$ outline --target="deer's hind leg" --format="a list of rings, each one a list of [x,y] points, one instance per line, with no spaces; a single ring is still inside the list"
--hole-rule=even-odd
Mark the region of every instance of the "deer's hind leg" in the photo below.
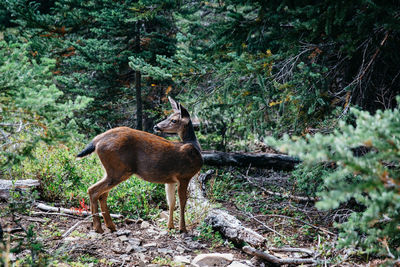
[[[108,190],[107,192],[103,193],[99,198],[100,206],[104,220],[106,227],[110,229],[112,232],[116,230],[116,226],[112,221],[107,204],[107,200],[109,192]]]
[[[90,198],[90,202],[91,210],[93,217],[93,226],[95,231],[99,233],[103,233],[104,232],[101,226],[100,218],[98,214],[98,202],[100,199],[100,203],[104,220],[107,227],[111,230],[115,230],[115,225],[112,221],[106,202],[108,196],[108,192],[114,187],[124,180],[127,179],[121,175],[117,178],[113,178],[112,176],[106,175],[103,179],[93,185],[88,189],[88,193]]]
[[[180,209],[180,218],[179,229],[181,233],[185,233],[187,232],[185,222],[185,210],[187,199],[188,194],[187,190],[190,179],[191,178],[187,179],[183,179],[179,181],[178,190],[179,201]]]

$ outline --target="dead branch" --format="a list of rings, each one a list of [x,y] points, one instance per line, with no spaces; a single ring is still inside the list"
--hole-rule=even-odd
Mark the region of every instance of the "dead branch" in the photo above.
[[[277,252],[287,252],[294,253],[292,252],[302,253],[306,254],[310,256],[314,256],[315,253],[312,251],[308,249],[302,248],[298,248],[285,247],[281,248],[269,248],[270,251]]]
[[[263,187],[258,185],[252,181],[251,180],[247,175],[242,175],[243,178],[251,184],[256,187],[260,189],[264,192],[269,195],[278,196],[278,197],[287,198],[296,201],[301,202],[305,202],[312,201],[314,202],[319,200],[318,198],[312,197],[305,197],[287,194],[280,193],[271,191],[266,189]]]
[[[40,184],[38,180],[29,179],[25,180],[15,180],[17,181],[0,179],[0,199],[6,200],[7,201],[10,197],[10,190],[26,190],[38,187]]]
[[[71,234],[76,228],[85,223],[89,223],[89,218],[90,220],[92,216],[93,215],[89,216],[83,220],[79,221],[76,223],[70,228],[66,231],[65,232],[62,236],[62,238],[65,238]]]
[[[293,217],[283,215],[275,214],[264,214],[266,215],[261,215],[259,216],[270,217],[278,217],[293,220],[300,222],[309,226],[325,234],[327,234],[331,235],[335,237],[338,236],[334,233],[330,232],[330,231],[320,227],[318,227],[303,220]]]
[[[75,219],[79,216],[77,215],[72,215],[64,213],[52,212],[37,212],[33,211],[31,215],[33,216],[50,215],[64,216],[66,217],[75,218]]]
[[[271,263],[279,266],[281,265],[290,264],[294,265],[309,264],[315,264],[318,262],[314,259],[310,258],[305,259],[303,258],[288,258],[282,259],[270,254],[269,253],[258,250],[250,246],[246,246],[241,249],[248,254],[252,255],[265,260]]]
[[[37,203],[36,206],[37,208],[42,210],[55,212],[62,213],[70,214],[75,215],[90,216],[91,214],[90,212],[84,211],[77,211],[75,210],[58,207],[54,207],[41,203]],[[113,218],[122,218],[123,216],[119,214],[111,214],[109,215]]]

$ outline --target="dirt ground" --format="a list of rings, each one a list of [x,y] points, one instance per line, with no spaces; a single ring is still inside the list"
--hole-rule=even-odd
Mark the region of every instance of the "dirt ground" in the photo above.
[[[189,223],[188,233],[182,234],[176,231],[167,231],[166,224],[167,216],[165,211],[158,217],[150,221],[125,219],[113,219],[117,226],[117,232],[111,232],[107,229],[102,235],[92,230],[90,221],[81,216],[53,214],[41,211],[33,207],[30,216],[17,214],[21,226],[26,229],[32,224],[38,241],[43,244],[43,254],[49,256],[49,265],[58,266],[194,266],[193,261],[198,255],[213,253],[228,254],[231,258],[227,264],[213,266],[269,266],[268,263],[247,254],[227,240],[223,242],[212,234],[202,233],[198,227],[201,222]],[[213,202],[240,220],[244,226],[254,230],[266,238],[265,250],[271,247],[286,247],[304,248],[312,251],[315,259],[332,263],[337,266],[374,266],[373,262],[364,263],[344,250],[338,251],[332,247],[337,236],[332,224],[340,218],[345,218],[346,209],[328,213],[323,213],[315,209],[312,201],[294,201],[284,196],[291,188],[288,174],[266,171],[254,173],[243,181],[243,186],[251,186],[255,191],[243,195],[243,188],[226,192],[226,199]],[[1,222],[3,230],[11,232],[10,247],[16,247],[18,243],[26,238],[26,234],[10,218],[2,217]],[[10,261],[14,262],[26,258],[32,252],[24,245],[19,252],[10,253]],[[272,252],[276,257],[285,258],[308,256],[297,253]],[[262,188],[273,188],[283,196],[268,195]],[[82,223],[66,237],[61,236],[78,222]],[[4,209],[8,203],[2,202],[0,208]],[[247,197],[241,201],[240,195]]]

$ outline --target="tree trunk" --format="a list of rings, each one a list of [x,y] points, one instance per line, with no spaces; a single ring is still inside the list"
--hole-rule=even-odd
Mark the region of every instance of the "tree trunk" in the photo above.
[[[137,111],[136,116],[137,114],[137,122],[136,129],[138,130],[142,130],[143,128],[142,124],[143,118],[142,109],[141,88],[141,75],[140,71],[136,71],[135,73],[135,77],[136,99]],[[140,21],[138,21],[136,25],[137,30],[136,34],[136,38],[135,43],[136,41],[136,53],[140,53],[141,48],[140,45]]]
[[[203,151],[202,154],[205,165],[214,166],[228,166],[249,167],[268,168],[276,170],[293,170],[296,165],[301,162],[300,160],[289,156],[281,154],[259,153],[228,153],[216,151]]]

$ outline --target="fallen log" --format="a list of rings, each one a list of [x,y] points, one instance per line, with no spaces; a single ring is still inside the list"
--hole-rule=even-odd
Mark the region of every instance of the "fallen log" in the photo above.
[[[216,208],[216,207],[205,198],[198,180],[201,176],[196,179],[192,179],[189,185],[190,197],[188,201],[191,211],[204,218],[204,222],[211,226],[218,231],[228,239],[234,243],[239,244],[247,243],[253,246],[258,247],[263,246],[266,241],[264,237],[251,229],[243,226],[241,222],[227,212]],[[212,171],[205,174],[211,175]]]
[[[203,160],[205,165],[214,166],[230,166],[247,167],[249,166],[254,167],[288,171],[293,170],[296,165],[301,162],[300,160],[283,154],[259,153],[231,153],[215,151],[202,151]]]
[[[17,181],[0,179],[0,199],[6,200],[7,201],[10,197],[10,190],[19,190],[25,191],[23,190],[33,189],[39,186],[40,184],[38,180],[29,179],[25,180],[15,180]]]

